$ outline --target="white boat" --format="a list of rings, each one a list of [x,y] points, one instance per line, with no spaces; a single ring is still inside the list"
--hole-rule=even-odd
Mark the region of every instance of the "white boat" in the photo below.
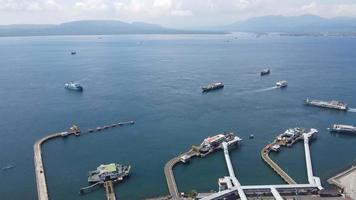
[[[65,88],[70,90],[79,91],[83,91],[83,87],[78,83],[71,81],[72,82],[65,83]]]
[[[283,80],[281,81],[277,81],[276,83],[276,87],[281,88],[287,87],[288,83],[287,85],[287,81]]]

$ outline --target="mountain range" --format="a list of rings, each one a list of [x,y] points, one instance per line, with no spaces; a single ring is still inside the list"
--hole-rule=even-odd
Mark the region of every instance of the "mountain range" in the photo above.
[[[315,15],[285,16],[270,15],[266,16],[256,17],[222,26],[187,30],[168,28],[158,25],[140,22],[128,23],[115,20],[93,20],[75,21],[56,25],[52,24],[30,25],[32,24],[4,25],[0,25],[0,36],[34,36],[57,35],[88,35],[143,34],[222,34],[230,32],[272,32],[295,33],[313,33],[328,32],[335,33],[356,32],[356,18],[341,17],[331,18],[323,18]]]

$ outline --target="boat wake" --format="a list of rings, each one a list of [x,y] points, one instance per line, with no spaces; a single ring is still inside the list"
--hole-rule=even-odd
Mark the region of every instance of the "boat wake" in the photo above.
[[[349,107],[348,112],[356,112],[356,108],[350,108]]]
[[[251,91],[252,93],[263,92],[273,90],[278,88],[275,86],[273,87],[265,88],[263,89],[259,89]]]

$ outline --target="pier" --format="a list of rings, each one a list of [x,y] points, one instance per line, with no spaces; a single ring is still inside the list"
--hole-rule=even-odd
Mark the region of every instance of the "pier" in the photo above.
[[[275,163],[270,159],[268,155],[269,151],[271,145],[268,145],[261,151],[262,157],[285,181],[290,183],[286,185],[250,185],[244,186],[239,183],[236,177],[235,178],[231,177],[235,175],[228,153],[228,149],[226,144],[223,144],[225,158],[231,179],[233,183],[236,182],[232,188],[231,186],[226,189],[210,195],[206,197],[202,198],[202,200],[212,200],[233,199],[237,199],[246,200],[248,196],[249,198],[252,197],[271,196],[277,200],[283,200],[282,196],[313,195],[317,195],[319,191],[323,189],[320,182],[319,178],[313,175],[311,158],[310,154],[309,143],[311,138],[317,133],[317,129],[310,129],[310,131],[301,135],[297,135],[295,138],[299,139],[304,138],[305,159],[307,171],[308,179],[309,184],[297,184]]]
[[[106,181],[105,183],[104,181],[104,186],[106,190],[106,194],[107,200],[116,200],[115,191],[114,192],[113,182],[111,181]]]
[[[38,196],[38,200],[47,200],[49,199],[49,195],[48,193],[44,167],[43,163],[42,152],[41,146],[46,142],[53,139],[61,137],[63,138],[72,135],[78,136],[81,134],[95,132],[100,131],[104,128],[103,127],[99,127],[96,129],[89,129],[85,132],[81,132],[77,126],[73,125],[68,131],[57,133],[51,134],[40,139],[36,141],[33,148],[34,148],[34,159],[35,173],[37,189]],[[124,125],[130,124],[134,124],[134,121],[130,121],[126,122],[121,122],[108,126],[108,128]]]
[[[181,159],[182,157],[186,157],[188,159],[194,156],[195,156],[199,155],[193,150],[189,150],[189,151],[178,156],[173,158],[166,163],[164,167],[164,172],[166,179],[170,195],[174,200],[180,199],[180,195],[177,187],[173,172],[173,169],[175,165],[182,161]]]
[[[261,155],[262,159],[280,176],[286,183],[291,184],[296,184],[296,182],[282,169],[269,157],[269,154],[271,149],[267,147],[270,145],[267,145],[263,150],[262,148]]]

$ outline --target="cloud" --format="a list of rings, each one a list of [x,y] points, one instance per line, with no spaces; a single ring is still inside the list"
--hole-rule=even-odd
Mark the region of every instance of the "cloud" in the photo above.
[[[330,0],[326,1],[322,0],[250,0],[0,0],[0,23],[7,24],[14,22],[34,23],[55,23],[72,20],[85,19],[115,19],[127,21],[144,21],[148,22],[174,26],[217,25],[231,23],[238,20],[243,20],[252,17],[266,15],[291,15],[314,14],[325,17],[346,16],[356,16],[356,2],[349,0]],[[31,17],[36,15],[36,18]]]
[[[35,0],[37,1],[31,0],[0,0],[0,11],[13,12],[27,11],[31,12],[48,11],[58,10],[62,8],[61,7],[59,3],[58,3],[54,0]]]
[[[191,16],[192,15],[192,11],[188,10],[172,10],[171,13],[172,15],[177,16]]]

